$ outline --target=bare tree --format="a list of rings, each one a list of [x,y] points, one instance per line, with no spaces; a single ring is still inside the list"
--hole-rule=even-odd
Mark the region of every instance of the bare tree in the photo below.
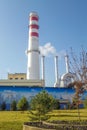
[[[75,76],[74,82],[71,84],[74,85],[75,90],[74,101],[74,103],[75,101],[78,109],[78,113],[79,119],[80,121],[80,115],[79,106],[80,98],[83,93],[86,88],[87,90],[87,52],[82,48],[80,55],[77,57],[77,55],[75,55],[74,51],[72,49],[71,47],[70,58],[69,56],[70,59],[69,60],[70,64],[69,62],[70,68],[71,74],[72,72]]]

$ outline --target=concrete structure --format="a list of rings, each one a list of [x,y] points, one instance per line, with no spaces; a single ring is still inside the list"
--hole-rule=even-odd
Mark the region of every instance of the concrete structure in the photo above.
[[[39,18],[36,12],[31,12],[29,18],[30,19],[29,24],[29,40],[27,54],[28,58],[27,71],[27,79],[32,80],[40,80],[39,64],[39,40],[38,36],[39,38],[38,29],[39,29],[38,22]]]
[[[0,80],[0,86],[10,86],[8,87],[12,86],[16,86],[14,87],[21,86],[19,87],[25,86],[29,87],[30,85],[30,87],[35,86],[40,87],[44,86],[44,81],[42,80],[26,80],[28,79],[22,80],[17,80],[15,79],[11,80],[7,79],[5,80]]]
[[[11,80],[25,80],[26,78],[26,73],[13,73],[15,74],[11,73],[8,73],[8,79]]]

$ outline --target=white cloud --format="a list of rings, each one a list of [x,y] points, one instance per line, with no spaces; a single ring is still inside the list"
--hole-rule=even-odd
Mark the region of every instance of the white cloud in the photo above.
[[[47,43],[43,46],[40,46],[39,48],[41,55],[43,55],[47,57],[51,56],[55,56],[58,55],[59,59],[60,59],[66,55],[66,51],[64,50],[59,51],[61,52],[57,52],[56,48],[49,42]]]
[[[43,46],[41,46],[39,47],[41,55],[48,56],[55,55],[53,56],[57,55],[57,52],[54,46],[52,46],[50,42],[48,43],[47,43]]]

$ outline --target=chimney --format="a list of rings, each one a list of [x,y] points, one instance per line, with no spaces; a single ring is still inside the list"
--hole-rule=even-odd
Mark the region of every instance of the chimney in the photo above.
[[[65,59],[66,69],[66,73],[69,73],[69,59],[68,55],[65,55]]]
[[[27,71],[27,79],[38,80],[40,79],[39,68],[39,37],[38,28],[39,30],[38,22],[39,18],[36,12],[31,12],[29,18],[29,40],[27,54],[28,58]]]
[[[59,87],[59,83],[58,70],[58,56],[56,56],[54,57],[55,63],[55,80],[54,87]]]

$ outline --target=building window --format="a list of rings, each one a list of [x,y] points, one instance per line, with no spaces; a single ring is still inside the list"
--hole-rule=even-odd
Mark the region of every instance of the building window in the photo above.
[[[13,78],[10,78],[11,81]]]
[[[24,78],[21,78],[22,81]]]
[[[18,78],[14,78],[17,80],[18,80]]]

